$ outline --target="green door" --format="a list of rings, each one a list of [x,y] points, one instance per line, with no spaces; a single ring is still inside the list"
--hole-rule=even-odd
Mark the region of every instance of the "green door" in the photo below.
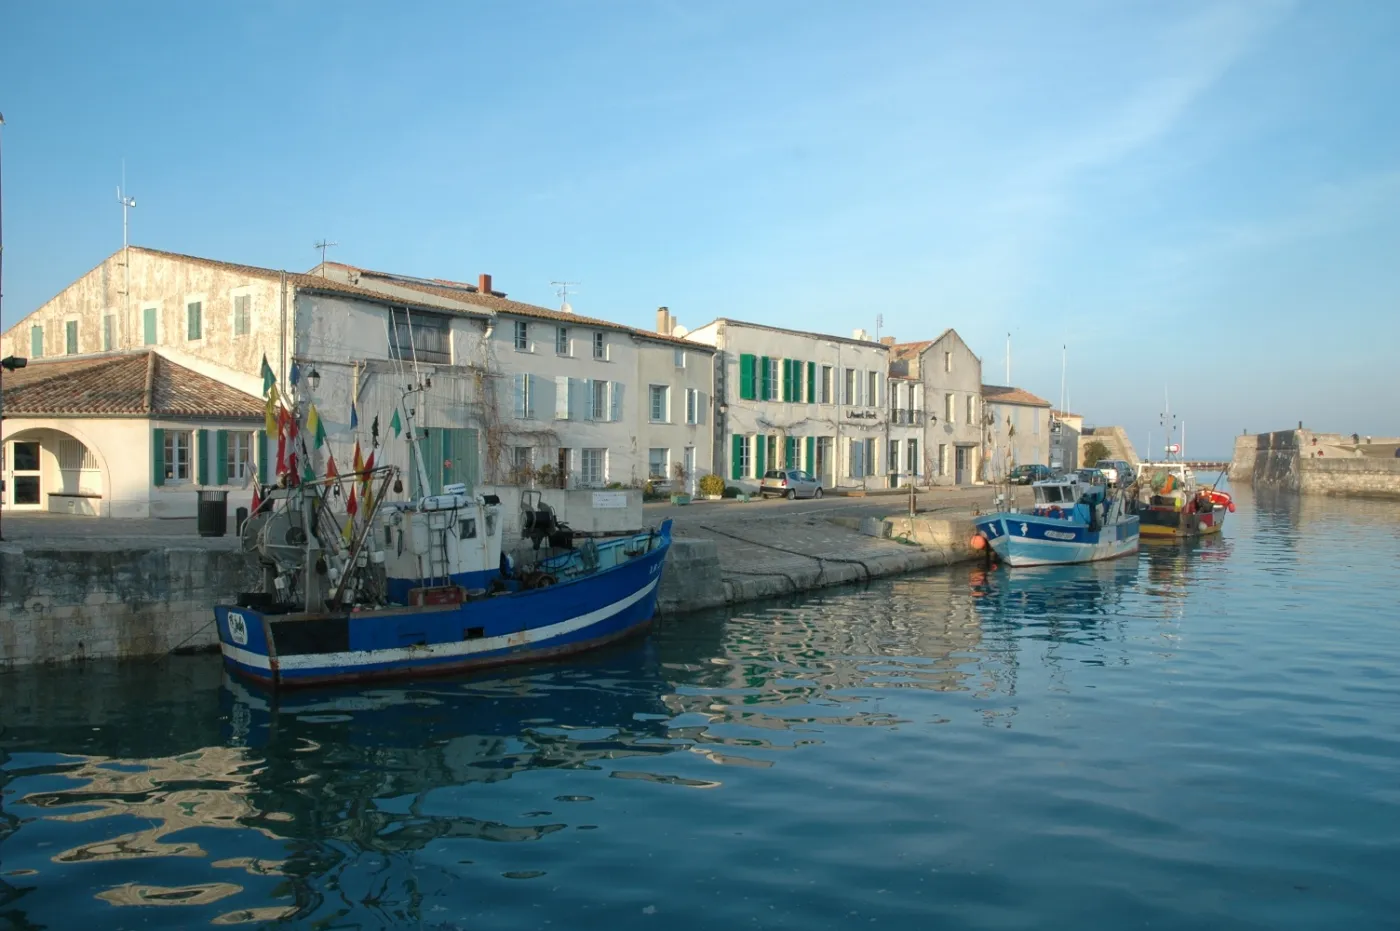
[[[479,481],[478,434],[474,428],[452,428],[435,431],[440,437],[441,482],[438,490],[453,483],[465,483],[470,494]]]

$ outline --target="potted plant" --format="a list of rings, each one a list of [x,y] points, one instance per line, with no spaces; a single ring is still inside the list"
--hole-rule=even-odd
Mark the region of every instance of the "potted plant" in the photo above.
[[[673,467],[673,472],[677,491],[673,491],[670,496],[671,503],[675,505],[688,505],[691,501],[691,495],[686,491],[688,475],[683,463],[677,461]]]
[[[725,492],[725,483],[721,477],[710,472],[699,479],[698,486],[701,499],[716,500],[722,498]]]

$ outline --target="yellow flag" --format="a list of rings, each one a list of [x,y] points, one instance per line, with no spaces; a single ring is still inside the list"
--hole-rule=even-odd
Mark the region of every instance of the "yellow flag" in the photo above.
[[[276,419],[274,397],[269,397],[266,402],[265,407],[265,428],[266,434],[270,436],[276,435],[278,431],[278,427]],[[275,393],[275,386],[273,390]]]

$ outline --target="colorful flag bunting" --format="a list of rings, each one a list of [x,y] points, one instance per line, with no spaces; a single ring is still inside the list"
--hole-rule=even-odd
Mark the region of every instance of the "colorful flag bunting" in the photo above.
[[[306,424],[307,429],[314,439],[314,444],[317,449],[324,447],[326,439],[326,431],[313,402],[308,407],[308,412]]]
[[[299,364],[294,360],[293,360],[288,374],[289,382],[292,386],[297,386],[299,382],[300,374]]]
[[[326,478],[338,478],[338,472],[333,455],[333,454],[328,453],[327,459],[326,474]]]
[[[275,376],[269,364],[265,355],[262,357],[261,369],[261,373],[263,381],[263,395],[266,397],[275,386]]]
[[[396,409],[391,420],[390,425],[394,432],[395,438],[399,437],[402,431],[401,423],[398,411]]]

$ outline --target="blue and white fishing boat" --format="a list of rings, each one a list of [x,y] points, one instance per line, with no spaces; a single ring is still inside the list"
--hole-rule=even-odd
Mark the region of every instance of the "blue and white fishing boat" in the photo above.
[[[240,594],[236,605],[215,607],[219,641],[228,670],[268,685],[285,687],[450,673],[470,668],[543,659],[596,647],[641,631],[651,622],[672,531],[669,519],[653,531],[600,541],[589,538],[578,542],[536,493],[523,497],[520,525],[534,546],[520,562],[503,553],[500,504],[495,495],[473,495],[461,484],[409,502],[383,503],[391,487],[403,488],[397,467],[387,466],[348,476],[371,490],[371,506],[357,517],[340,513],[333,490],[347,475],[272,489],[241,532],[245,549],[255,556],[264,574],[260,591]],[[430,487],[416,441],[409,440],[422,489]]]
[[[978,532],[973,539],[974,548],[989,548],[1002,561],[1012,566],[1030,566],[1081,563],[1114,558],[1137,551],[1139,544],[1139,521],[1135,511],[1135,501],[1119,490],[1109,488],[1105,482],[1087,481],[1079,474],[1033,483],[1034,505],[1029,509],[1005,511],[978,518],[975,523]]]

